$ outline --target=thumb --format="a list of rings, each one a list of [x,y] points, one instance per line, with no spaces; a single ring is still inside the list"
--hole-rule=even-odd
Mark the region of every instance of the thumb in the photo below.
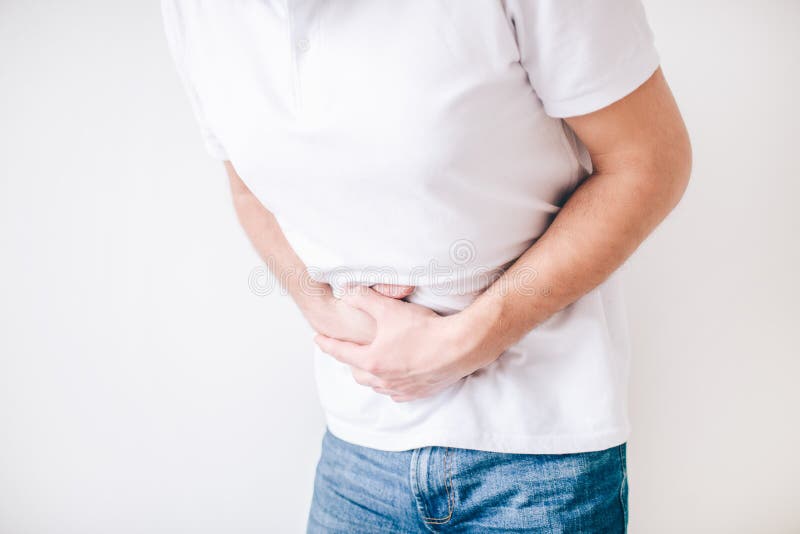
[[[340,299],[347,304],[363,311],[372,316],[373,318],[378,319],[386,312],[387,307],[391,304],[396,303],[396,300],[383,295],[366,286],[359,285],[347,287],[344,294]]]
[[[415,288],[414,286],[387,284],[380,283],[372,286],[372,289],[378,293],[384,296],[395,299],[401,299],[409,295],[414,292]]]

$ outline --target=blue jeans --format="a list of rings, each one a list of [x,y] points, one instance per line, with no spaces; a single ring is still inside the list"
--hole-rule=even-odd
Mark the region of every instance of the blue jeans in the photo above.
[[[317,467],[307,533],[533,532],[538,533],[619,533],[627,531],[627,509],[626,445],[622,444],[602,451],[554,455],[502,453],[438,446],[430,446],[396,452],[386,451],[355,445],[338,438],[326,430]]]

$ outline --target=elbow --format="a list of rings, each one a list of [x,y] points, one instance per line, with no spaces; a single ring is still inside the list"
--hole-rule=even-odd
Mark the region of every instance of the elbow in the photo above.
[[[672,155],[668,182],[671,186],[671,208],[675,208],[684,195],[689,183],[692,171],[693,163],[693,152],[690,137],[684,127],[682,132],[676,136],[675,143],[675,148],[671,151]]]
[[[650,174],[657,179],[651,182],[654,186],[654,192],[656,196],[661,198],[667,213],[675,208],[683,197],[688,187],[692,171],[693,161],[692,147],[688,132],[682,127],[672,135],[668,137],[668,141],[662,143],[651,151]]]

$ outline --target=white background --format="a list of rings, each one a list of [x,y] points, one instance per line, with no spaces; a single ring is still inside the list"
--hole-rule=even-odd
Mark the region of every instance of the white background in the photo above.
[[[157,2],[0,0],[0,489],[0,534],[69,534],[302,532],[324,425],[313,384],[310,332],[289,300],[279,294],[256,296],[247,280],[260,263],[236,223],[221,165],[208,158],[166,49]],[[629,445],[632,533],[800,533],[799,320],[798,177],[800,5],[797,1],[650,1],[645,2],[667,75],[694,138],[694,176],[681,205],[626,265],[634,351],[631,396],[634,435]]]

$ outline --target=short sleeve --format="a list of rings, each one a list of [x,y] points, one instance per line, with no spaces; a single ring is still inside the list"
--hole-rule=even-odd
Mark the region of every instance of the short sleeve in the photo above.
[[[194,116],[199,126],[203,142],[207,152],[215,159],[224,160],[230,159],[224,147],[212,130],[206,118],[201,101],[185,65],[185,57],[184,30],[186,22],[183,17],[177,0],[162,0],[161,5],[164,28],[169,49],[184,89],[189,99]]]
[[[531,85],[541,100],[547,115],[560,118],[586,114],[609,105],[632,92],[648,79],[659,66],[659,56],[654,45],[653,35],[640,0],[506,0],[508,15],[514,28],[520,52],[520,61],[527,72]]]

